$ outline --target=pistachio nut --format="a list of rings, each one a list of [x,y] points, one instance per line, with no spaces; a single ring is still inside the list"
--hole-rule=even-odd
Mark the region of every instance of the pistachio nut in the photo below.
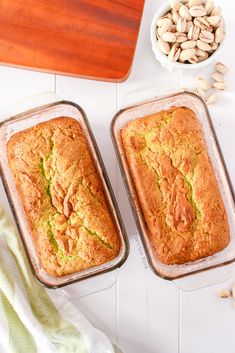
[[[176,0],[172,0],[171,3],[171,8],[177,11],[179,11],[179,10],[182,5],[182,3],[181,2]]]
[[[190,15],[193,17],[201,17],[206,15],[207,13],[205,7],[201,6],[192,6],[189,10]]]
[[[160,38],[159,38],[157,42],[158,47],[160,51],[167,55],[168,55],[170,51],[170,47],[169,43],[166,42]]]
[[[162,27],[165,23],[169,23],[171,26],[171,20],[170,19],[161,17],[162,18],[158,19],[157,23],[156,23],[158,27]]]
[[[198,40],[200,32],[200,28],[196,26],[192,25],[194,26],[191,26],[188,32],[188,38],[191,40]]]
[[[214,82],[212,86],[216,89],[220,91],[224,91],[227,87],[225,83],[226,82]]]
[[[180,55],[181,49],[179,48],[177,44],[174,44],[171,49],[168,55],[169,60],[174,62],[178,60]]]
[[[179,10],[179,16],[187,20],[191,20],[192,18],[189,12],[189,10],[187,6],[183,5],[182,5]]]
[[[183,33],[186,31],[186,20],[180,17],[177,22],[177,31]]]
[[[172,20],[174,24],[177,24],[177,22],[180,17],[177,11],[176,10],[172,10]]]
[[[211,48],[213,52],[214,51],[218,48],[218,44],[214,42],[211,44]]]
[[[180,54],[180,57],[179,57],[181,61],[186,61],[190,59],[194,56],[195,56],[195,49],[184,49],[186,50],[182,50]]]
[[[221,7],[219,6],[215,6],[211,13],[211,16],[216,16],[221,15]]]
[[[224,30],[220,27],[219,26],[216,30],[215,35],[215,43],[220,44],[223,40],[225,35]]]
[[[183,50],[186,49],[192,49],[196,47],[197,43],[196,41],[192,40],[188,41],[186,41],[182,43],[181,42],[181,47]]]
[[[218,97],[217,96],[213,94],[214,95],[211,95],[207,98],[205,100],[206,104],[209,105],[214,104],[218,99]],[[226,296],[220,296],[223,298],[227,297],[227,293],[226,292]],[[225,295],[224,293],[223,295]]]
[[[198,17],[194,19],[194,25],[199,27],[199,28],[203,30],[206,29],[207,31],[210,26],[209,22],[203,17]]]
[[[208,80],[206,80],[203,76],[202,78],[201,76],[197,78],[197,86],[201,88],[206,91],[207,90],[211,87],[211,86]]]
[[[202,42],[199,38],[199,40],[197,40],[197,47],[200,49],[204,51],[209,51],[211,50],[211,46],[207,43],[203,41]]]
[[[221,290],[219,293],[219,297],[225,299],[229,297],[230,297],[231,293],[230,290],[226,290],[228,289],[224,290]]]
[[[204,53],[207,55],[202,56],[198,56],[198,63],[206,60],[209,56],[208,52]]]
[[[165,32],[164,34],[163,32],[162,39],[166,42],[175,43],[176,41],[176,37],[174,33],[170,32]]]
[[[215,38],[214,34],[208,31],[204,30],[202,30],[199,36],[199,39],[204,42],[207,43],[213,43],[214,41],[214,36]]]
[[[200,96],[200,97],[204,99],[206,97],[206,93],[205,90],[201,89],[203,88],[197,87],[195,91],[196,94]]]
[[[194,64],[198,62],[198,59],[196,55],[194,55],[194,56],[189,59],[188,58],[189,63]]]
[[[186,28],[185,32],[188,33],[190,29],[193,25],[193,22],[191,21],[187,21],[186,24]]]
[[[186,34],[182,33],[175,32],[177,33],[175,33],[176,37],[176,43],[182,43],[188,40],[188,38]]]
[[[220,73],[216,71],[212,74],[212,77],[215,81],[220,82],[224,82],[224,78],[223,74]]]
[[[194,49],[196,50],[196,56],[200,57],[204,57],[208,54],[206,52],[198,48]]]
[[[219,15],[215,16],[211,16],[207,17],[207,21],[210,25],[215,26],[213,27],[219,26],[221,18],[221,16]]]
[[[205,8],[207,12],[207,15],[211,15],[212,12],[215,6],[214,5],[214,1],[212,0],[208,0],[205,5]]]
[[[232,289],[232,295],[235,300],[235,284],[233,284]]]
[[[224,64],[220,62],[216,62],[215,67],[216,71],[222,74],[225,74],[229,72],[229,70]]]

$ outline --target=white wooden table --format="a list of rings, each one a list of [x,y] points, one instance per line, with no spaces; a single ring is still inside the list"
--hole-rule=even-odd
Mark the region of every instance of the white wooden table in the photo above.
[[[115,193],[121,210],[130,241],[130,255],[123,267],[118,271],[116,283],[109,289],[75,300],[80,309],[90,320],[93,324],[105,332],[112,340],[116,342],[128,353],[235,353],[235,311],[231,300],[219,300],[217,296],[218,289],[225,288],[235,282],[235,274],[229,279],[223,283],[189,292],[179,289],[175,284],[156,277],[146,265],[136,233],[136,228],[117,165],[109,132],[110,121],[121,105],[126,92],[150,84],[156,84],[164,81],[166,86],[172,81],[179,85],[189,87],[198,73],[182,75],[168,73],[156,62],[152,53],[149,33],[151,20],[155,12],[164,0],[146,0],[145,8],[134,62],[131,74],[127,81],[120,84],[104,83],[10,68],[0,67],[0,109],[14,100],[43,91],[52,90],[63,98],[76,102],[84,108],[88,116],[104,160]],[[235,3],[228,0],[220,0],[228,29],[228,37],[222,60],[230,67],[231,72],[228,76],[229,90],[222,95],[219,103],[210,108],[216,130],[233,183],[235,188],[235,170],[234,163],[235,140],[234,136],[235,128],[235,93],[234,89],[235,74],[234,70],[235,60],[234,40],[235,26]],[[1,184],[0,193],[1,202],[9,210],[7,201]]]

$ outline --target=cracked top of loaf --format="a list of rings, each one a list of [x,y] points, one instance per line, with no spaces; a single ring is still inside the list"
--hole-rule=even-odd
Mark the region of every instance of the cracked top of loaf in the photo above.
[[[90,154],[90,150],[79,122],[71,118],[65,117],[60,117],[37,125],[12,136],[7,145],[8,159],[15,181],[18,192],[31,228],[33,237],[43,268],[50,274],[54,276],[61,276],[86,269],[110,261],[118,255],[120,248],[120,242],[117,230],[114,224],[107,205],[102,186]]]
[[[121,131],[121,137],[126,157],[147,226],[149,238],[155,253],[161,262],[168,264],[181,264],[207,257],[220,251],[228,245],[230,237],[230,231],[226,212],[210,158],[208,153],[200,123],[193,111],[186,107],[175,107],[169,110],[129,122]]]

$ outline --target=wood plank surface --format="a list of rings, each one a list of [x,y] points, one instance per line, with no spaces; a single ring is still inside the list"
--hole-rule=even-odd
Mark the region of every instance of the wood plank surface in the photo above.
[[[0,0],[0,62],[6,64],[44,71],[91,78],[109,81],[121,81],[128,77],[131,66],[135,49],[143,8],[144,0],[49,0]]]

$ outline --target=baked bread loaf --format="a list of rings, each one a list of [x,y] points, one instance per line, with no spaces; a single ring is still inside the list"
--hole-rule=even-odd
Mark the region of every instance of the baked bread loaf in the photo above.
[[[214,254],[225,248],[229,242],[230,234],[228,219],[210,158],[207,150],[201,125],[194,112],[186,107],[173,107],[172,109],[129,122],[121,131],[121,138],[130,172],[132,176],[146,223],[150,242],[158,259],[165,264],[182,264],[195,261]]]
[[[7,145],[8,160],[15,180],[16,186],[32,231],[32,235],[43,267],[48,273],[54,276],[62,276],[108,262],[119,254],[120,246],[120,239],[107,205],[102,186],[90,154],[90,150],[79,122],[71,118],[61,117],[37,125],[12,136]]]

